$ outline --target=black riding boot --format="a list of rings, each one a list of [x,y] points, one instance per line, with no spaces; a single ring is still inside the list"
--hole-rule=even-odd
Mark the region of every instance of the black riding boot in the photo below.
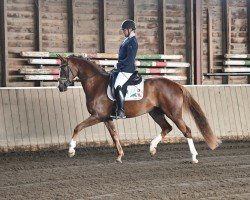
[[[116,110],[116,114],[115,118],[118,119],[124,119],[126,118],[124,110],[124,102],[125,98],[123,94],[121,86],[117,86],[117,88],[115,90],[116,105],[117,109]],[[114,116],[112,115],[110,116],[114,118]]]

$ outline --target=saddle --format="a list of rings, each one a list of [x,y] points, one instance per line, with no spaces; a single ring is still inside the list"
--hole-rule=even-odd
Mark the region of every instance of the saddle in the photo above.
[[[126,83],[122,86],[122,91],[125,97],[125,94],[126,96],[128,86],[133,85],[137,85],[141,83],[142,82],[142,78],[140,74],[139,75],[138,71],[135,71],[129,78]],[[112,70],[110,76],[109,81],[109,85],[111,89],[111,93],[113,97],[115,92],[114,84],[115,86],[115,82],[119,72],[118,70]]]

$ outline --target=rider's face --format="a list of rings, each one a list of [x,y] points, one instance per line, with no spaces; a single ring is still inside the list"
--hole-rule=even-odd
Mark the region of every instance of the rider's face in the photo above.
[[[122,30],[125,37],[128,37],[129,35],[129,29],[124,29]]]

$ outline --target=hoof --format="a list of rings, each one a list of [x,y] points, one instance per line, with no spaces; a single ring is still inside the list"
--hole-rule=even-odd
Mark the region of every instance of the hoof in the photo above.
[[[117,157],[116,162],[121,164],[122,162],[122,158],[124,155],[124,153],[123,153]]]
[[[74,149],[70,149],[68,153],[69,158],[70,157],[73,157],[75,154],[75,150]]]
[[[192,160],[192,164],[197,164],[198,162],[198,160],[196,159],[194,160]]]
[[[150,152],[151,156],[154,156],[156,153],[156,148],[154,147],[152,148],[150,148]]]
[[[121,158],[117,158],[116,161],[116,163],[122,164],[122,162]]]

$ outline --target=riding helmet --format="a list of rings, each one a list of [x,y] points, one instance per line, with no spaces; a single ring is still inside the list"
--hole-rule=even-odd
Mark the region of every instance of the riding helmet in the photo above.
[[[128,29],[130,29],[135,30],[136,28],[135,22],[133,20],[127,19],[129,20],[126,20],[122,23],[121,28],[121,30]]]

